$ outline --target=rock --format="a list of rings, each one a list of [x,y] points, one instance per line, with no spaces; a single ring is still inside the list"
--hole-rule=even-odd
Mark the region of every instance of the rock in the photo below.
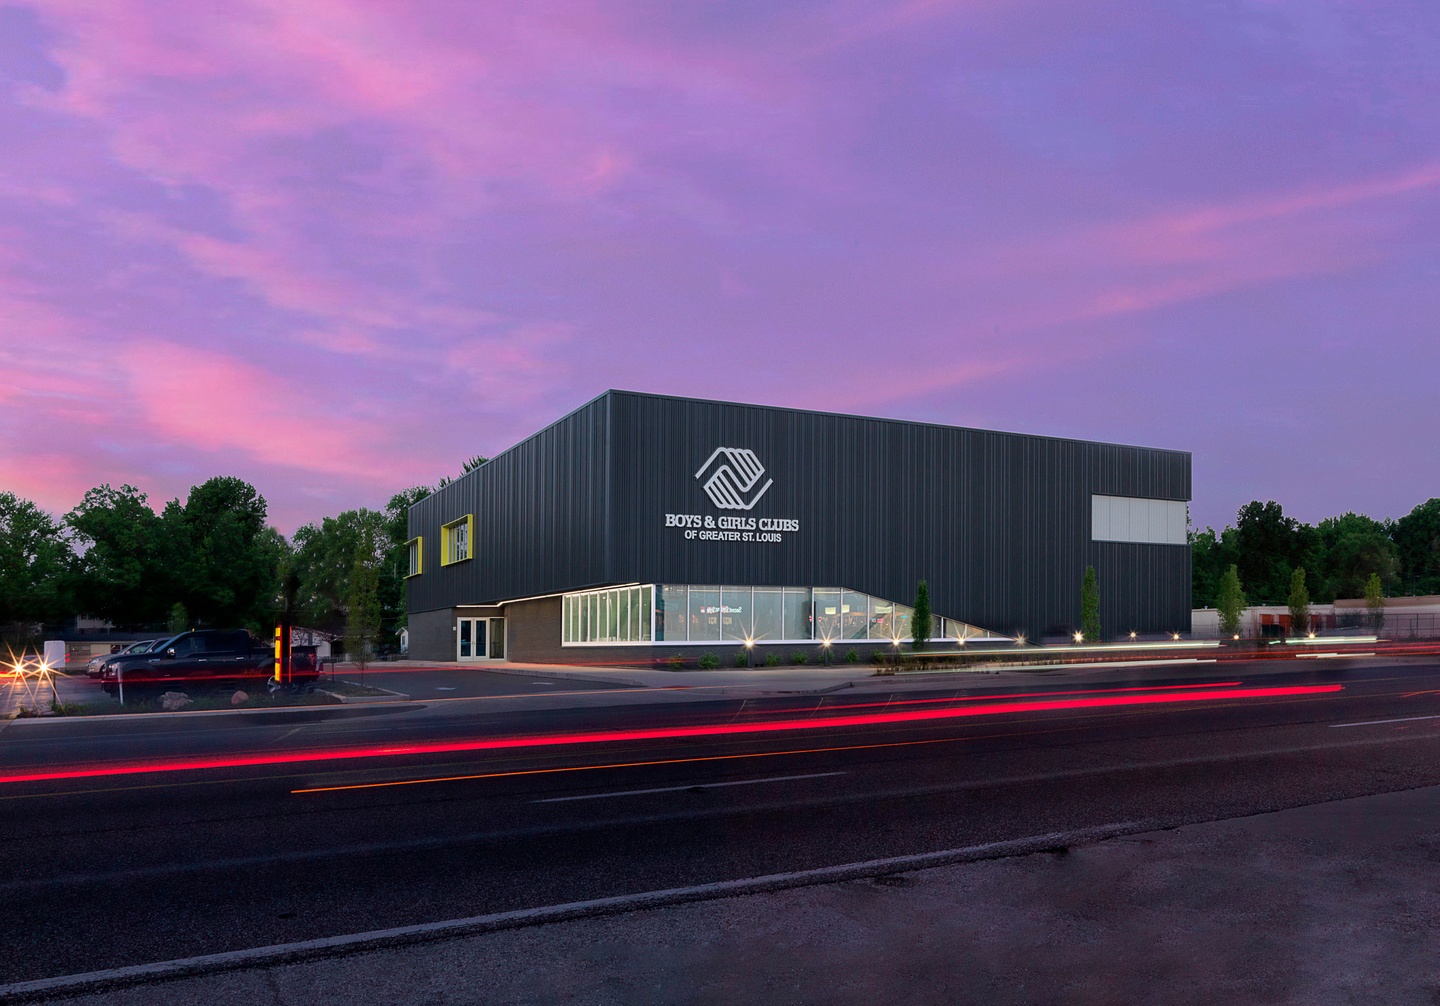
[[[160,700],[161,708],[165,711],[179,711],[194,702],[189,696],[182,692],[167,691],[161,695]]]
[[[249,694],[242,690],[237,690],[231,697],[232,706],[238,706],[243,704],[249,700]]]

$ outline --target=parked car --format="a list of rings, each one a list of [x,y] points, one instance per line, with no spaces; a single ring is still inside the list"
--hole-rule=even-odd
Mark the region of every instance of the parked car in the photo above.
[[[150,652],[153,648],[166,641],[165,637],[157,639],[144,640],[133,643],[116,653],[98,655],[91,658],[87,665],[86,672],[88,677],[95,678],[101,677],[102,668],[108,663],[125,656]]]
[[[165,640],[149,653],[122,656],[106,664],[102,670],[102,685],[107,693],[118,696],[122,679],[127,691],[152,694],[164,690],[191,691],[236,687],[255,687],[263,685],[273,674],[273,648],[269,643],[257,640],[244,630],[201,630],[183,633]],[[294,685],[312,685],[319,677],[314,665],[307,661],[292,661],[292,678]]]

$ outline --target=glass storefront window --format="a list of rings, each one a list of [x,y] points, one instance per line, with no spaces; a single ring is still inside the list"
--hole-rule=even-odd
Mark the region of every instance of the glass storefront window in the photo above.
[[[683,585],[667,585],[662,586],[660,590],[660,600],[656,610],[656,641],[684,641],[688,638],[687,629],[687,588]]]
[[[840,639],[841,623],[840,605],[841,601],[841,591],[834,589],[817,589],[813,591],[814,601],[815,639]]]
[[[894,607],[894,619],[893,624],[894,636],[902,640],[907,640],[911,637],[913,609],[896,603]]]
[[[891,641],[911,638],[913,608],[844,588],[793,588],[670,584],[632,586],[582,592],[563,596],[560,634],[563,643],[645,643],[654,642],[805,641],[810,639]],[[990,635],[984,629],[935,615],[931,635],[935,640],[957,640]],[[457,651],[465,655],[484,655],[483,645],[473,629],[457,638]]]
[[[719,641],[720,637],[720,593],[717,586],[691,586],[689,590],[689,640]]]
[[[842,593],[841,606],[841,633],[844,640],[866,639],[868,627],[868,609],[869,599],[867,595],[847,590]]]
[[[812,612],[811,591],[807,588],[786,588],[784,595],[784,639],[789,640],[807,640],[812,638]]]
[[[751,637],[751,588],[738,586],[721,586],[721,617],[722,639],[743,641]]]
[[[784,592],[778,589],[755,588],[753,594],[753,638],[760,640],[783,640],[783,626]]]
[[[876,597],[871,604],[870,629],[869,636],[870,640],[889,640],[893,638],[893,613],[894,607],[892,603]]]

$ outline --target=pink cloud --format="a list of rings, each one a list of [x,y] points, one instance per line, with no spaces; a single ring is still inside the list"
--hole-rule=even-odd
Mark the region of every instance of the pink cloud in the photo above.
[[[260,461],[319,473],[353,477],[372,475],[382,463],[379,454],[388,438],[375,424],[351,416],[337,417],[327,413],[305,381],[281,377],[231,356],[167,343],[137,340],[124,347],[117,362],[126,369],[139,411],[154,432],[169,441],[209,451],[248,455]]]

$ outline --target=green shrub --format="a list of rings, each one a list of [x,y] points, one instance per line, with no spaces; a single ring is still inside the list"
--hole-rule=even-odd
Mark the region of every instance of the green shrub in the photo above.
[[[744,668],[749,666],[749,651],[742,648],[735,653],[734,658],[734,666]]]
[[[771,652],[765,655],[765,665],[770,667],[779,666],[782,662],[779,653]]]
[[[672,670],[680,670],[684,668],[685,664],[684,658],[680,654],[675,654],[668,658],[667,663]]]
[[[859,662],[860,657],[856,649],[852,647],[853,648],[848,649],[845,655],[845,660],[849,663],[854,664]]]
[[[792,664],[801,665],[807,664],[809,660],[809,656],[806,652],[797,650],[792,657]]]
[[[706,651],[698,659],[697,664],[700,669],[713,669],[718,667],[719,663],[719,658],[714,653]]]

